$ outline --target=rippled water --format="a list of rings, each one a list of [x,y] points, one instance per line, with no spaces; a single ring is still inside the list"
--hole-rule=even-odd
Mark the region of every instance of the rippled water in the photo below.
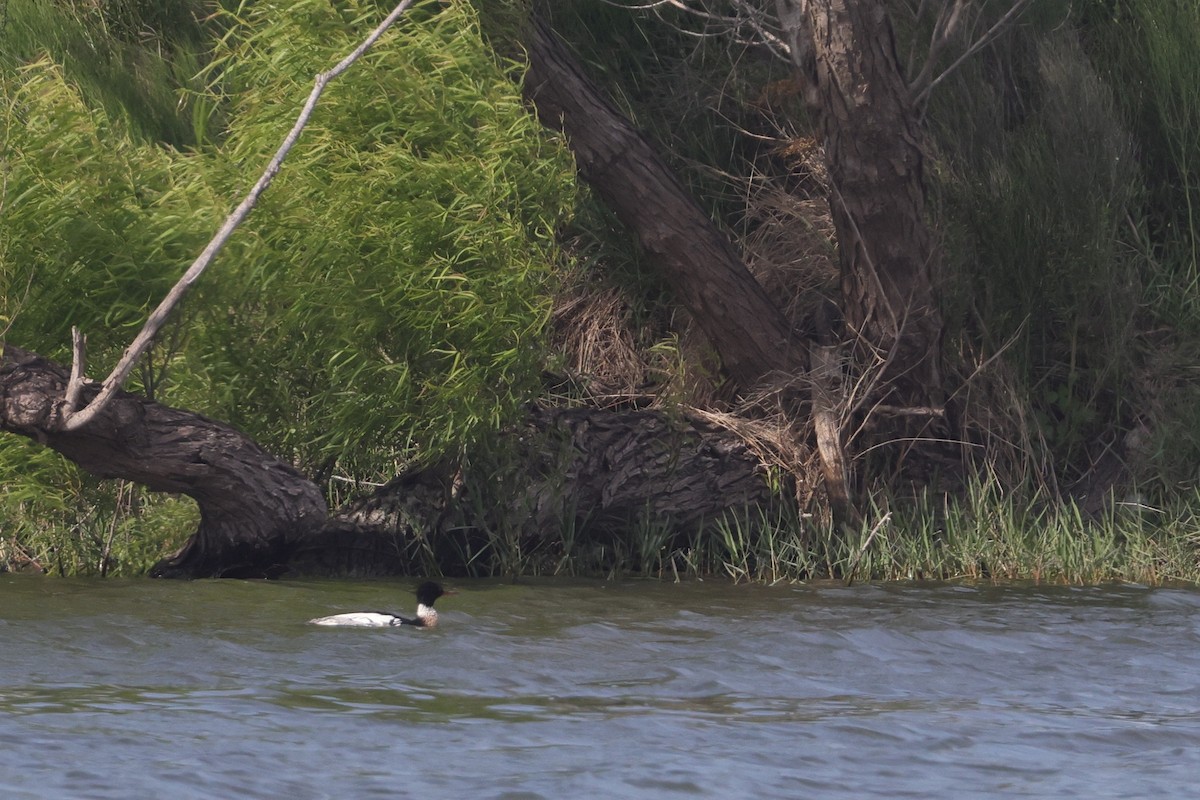
[[[459,583],[460,594],[441,600],[442,626],[433,631],[324,629],[304,624],[313,615],[360,609],[411,610],[410,583],[81,581],[0,575],[0,798],[349,798],[425,796],[478,798],[865,797],[1192,797],[1200,770],[1200,592],[1180,590],[929,587],[781,587],[642,583]]]

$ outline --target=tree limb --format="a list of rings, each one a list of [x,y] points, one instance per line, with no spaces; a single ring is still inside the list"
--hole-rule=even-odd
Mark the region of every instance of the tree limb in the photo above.
[[[933,72],[941,52],[948,43],[956,30],[964,8],[966,0],[955,0],[953,6],[944,6],[936,21],[922,69],[910,84],[910,90],[915,94],[919,92],[932,81]]]
[[[72,366],[65,394],[65,402],[62,413],[64,418],[72,415],[78,409],[85,381],[86,361],[86,336],[82,334],[76,326],[72,326],[73,354]]]
[[[402,0],[384,20],[359,46],[332,69],[316,76],[314,86],[295,123],[263,173],[248,194],[227,218],[213,238],[185,273],[150,315],[142,328],[104,383],[98,395],[82,409],[76,411],[71,396],[67,399],[60,422],[61,430],[68,432],[80,430],[96,417],[122,388],[134,366],[149,347],[175,307],[216,257],[237,228],[244,220],[272,181],[309,120],[326,85],[356,62],[412,4],[415,0]],[[75,341],[71,388],[77,402],[82,382],[84,354],[81,339]]]

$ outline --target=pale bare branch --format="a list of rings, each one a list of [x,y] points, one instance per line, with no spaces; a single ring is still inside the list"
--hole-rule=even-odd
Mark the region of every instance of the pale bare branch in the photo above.
[[[926,85],[931,81],[938,60],[944,47],[948,44],[956,30],[967,0],[955,0],[954,4],[944,6],[939,14],[934,26],[926,56],[922,69],[910,84],[910,92],[915,96]]]
[[[786,40],[792,65],[805,75],[809,74],[813,50],[812,38],[806,14],[807,0],[776,0],[777,15],[780,27]]]
[[[669,9],[679,11],[703,22],[709,29],[699,31],[687,29],[677,25],[674,29],[685,35],[700,38],[728,37],[738,45],[764,47],[776,57],[787,62],[791,58],[789,45],[774,28],[773,15],[751,0],[723,0],[733,13],[723,13],[711,10],[712,4],[707,0],[611,0],[601,0],[607,4],[629,10],[653,12],[662,20],[662,10]]]
[[[312,115],[318,100],[329,82],[340,75],[372,47],[384,33],[412,4],[415,0],[402,0],[359,46],[329,71],[317,75],[312,90],[295,123],[263,173],[248,194],[227,218],[213,238],[181,278],[149,316],[145,324],[104,383],[99,394],[83,410],[75,411],[68,396],[61,423],[61,430],[72,431],[82,428],[103,410],[124,384],[135,365],[149,347],[177,304],[216,257],[236,229],[244,220],[272,181]],[[75,360],[70,387],[76,391],[76,401],[82,388],[84,355],[81,336],[75,340]]]
[[[77,327],[72,326],[73,353],[72,367],[65,395],[65,402],[62,413],[64,418],[73,414],[78,408],[85,380],[86,360],[86,338]]]

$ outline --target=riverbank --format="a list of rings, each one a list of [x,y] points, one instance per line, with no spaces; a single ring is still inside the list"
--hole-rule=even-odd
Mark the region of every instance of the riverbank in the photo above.
[[[1054,505],[1004,494],[994,485],[978,485],[961,497],[880,503],[858,528],[840,531],[803,515],[751,513],[710,524],[697,531],[678,533],[665,524],[644,523],[598,537],[565,523],[559,539],[533,539],[522,535],[518,527],[482,532],[427,548],[414,572],[489,577],[543,576],[612,577],[641,576],[670,581],[718,577],[765,583],[830,579],[848,582],[929,580],[1010,581],[1080,585],[1129,582],[1147,585],[1200,584],[1200,492],[1163,505],[1132,499],[1114,503],[1105,514],[1089,519],[1074,505]],[[30,571],[62,576],[142,576],[157,559],[179,546],[194,524],[194,508],[183,499],[146,497],[132,514],[126,507],[68,525],[23,525],[0,534],[0,571]]]

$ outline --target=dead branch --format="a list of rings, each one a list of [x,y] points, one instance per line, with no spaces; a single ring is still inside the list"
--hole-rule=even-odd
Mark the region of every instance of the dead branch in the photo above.
[[[910,90],[915,96],[924,87],[931,83],[934,70],[942,51],[951,39],[957,28],[963,12],[966,0],[957,0],[951,5],[944,6],[935,23],[930,42],[922,69],[910,84]]]
[[[59,423],[61,431],[70,432],[83,428],[104,409],[123,386],[129,375],[179,302],[221,251],[238,226],[242,223],[279,171],[283,161],[310,120],[316,104],[328,83],[340,75],[372,47],[383,34],[412,4],[415,0],[402,0],[384,20],[360,45],[333,68],[316,76],[313,88],[294,125],[252,189],[228,217],[200,255],[149,316],[145,324],[103,384],[99,394],[81,410],[75,408],[82,391],[84,379],[84,337],[74,333],[74,362],[66,400]]]

